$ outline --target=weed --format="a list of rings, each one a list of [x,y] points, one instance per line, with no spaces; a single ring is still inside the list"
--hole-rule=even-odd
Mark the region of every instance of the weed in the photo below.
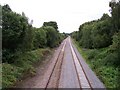
[[[36,71],[34,67],[33,68],[34,64],[35,63],[39,61],[41,62],[43,59],[44,55],[46,55],[46,53],[51,53],[49,49],[50,48],[45,48],[47,49],[39,49],[32,51],[19,54],[17,55],[19,56],[15,56],[18,58],[13,58],[17,60],[12,64],[4,63],[3,62],[2,69],[2,86],[3,88],[7,88],[12,87],[15,83],[17,81],[21,79],[21,77],[22,79],[24,75],[27,74],[31,76],[35,76],[36,75]]]
[[[74,43],[77,48],[82,55],[85,59],[86,61],[92,69],[101,80],[105,85],[108,88],[116,88],[120,87],[119,82],[120,82],[119,73],[118,60],[118,55],[115,51],[113,54],[113,52],[111,53],[110,51],[110,47],[103,48],[99,49],[89,49],[83,50],[75,40],[73,40]]]

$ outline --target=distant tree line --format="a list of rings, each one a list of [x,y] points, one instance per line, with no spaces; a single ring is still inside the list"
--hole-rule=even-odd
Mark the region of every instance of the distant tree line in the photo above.
[[[76,32],[75,32],[77,35],[76,40],[78,40],[81,46],[83,46],[85,48],[100,48],[108,46],[112,43],[111,39],[114,32],[112,28],[112,25],[110,21],[109,23],[110,17],[106,14],[102,14],[104,15],[100,18],[102,19],[91,21],[92,22],[87,22],[83,24],[79,27],[79,29],[78,33]],[[74,38],[76,35],[74,36],[73,34]]]
[[[109,5],[111,8],[110,13],[111,11],[111,16],[110,16],[107,14],[103,14],[103,15],[100,19],[84,23],[85,24],[80,25],[79,30],[80,31],[76,31],[72,33],[71,32],[71,36],[77,41],[78,41],[80,46],[84,48],[92,49],[96,49],[108,47],[110,48],[108,52],[110,52],[114,57],[114,62],[116,62],[116,65],[120,65],[119,61],[120,59],[120,1],[115,2],[111,1],[109,4]]]
[[[48,47],[52,48],[58,46],[64,38],[65,35],[61,33],[59,33],[58,28],[58,26],[56,22],[55,21],[45,22],[44,22],[42,27],[38,28],[33,27],[30,23],[29,25],[28,19],[23,12],[22,15],[12,11],[8,4],[5,5],[0,7],[2,7],[2,62],[13,63],[14,63],[16,57],[18,57],[19,53],[23,53],[29,51],[39,48],[43,48]]]

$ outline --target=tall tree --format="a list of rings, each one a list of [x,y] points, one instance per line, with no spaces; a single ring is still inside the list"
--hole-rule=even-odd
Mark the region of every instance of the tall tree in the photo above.
[[[45,27],[44,28],[46,32],[47,38],[47,46],[52,47],[54,47],[58,45],[59,43],[59,38],[58,40],[59,34],[58,36],[59,33],[55,30],[56,29],[51,26],[47,26]]]
[[[52,26],[57,32],[58,30],[58,26],[56,22],[55,21],[51,21],[49,22],[45,22],[44,21],[43,26]]]
[[[120,31],[120,1],[116,2],[116,0],[112,0],[109,4],[110,8],[111,7],[112,21],[113,25],[116,30],[116,31]]]
[[[10,57],[15,55],[12,54],[18,51],[22,51],[23,52],[27,50],[30,50],[32,46],[32,27],[33,26],[29,25],[28,20],[26,17],[21,15],[14,12],[10,9],[9,5],[4,5],[2,10],[2,47],[3,45],[2,49],[3,47],[2,53],[3,51],[3,59],[4,59],[3,62],[5,60],[9,60],[7,54],[8,56],[8,52]],[[6,59],[5,59],[4,58],[6,57]]]

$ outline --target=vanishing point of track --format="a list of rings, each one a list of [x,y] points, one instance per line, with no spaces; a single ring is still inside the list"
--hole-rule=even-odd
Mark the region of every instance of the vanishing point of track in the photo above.
[[[60,72],[59,73],[57,77],[57,81],[56,79],[55,84],[56,84],[54,88],[58,88],[59,86],[59,81],[61,77],[60,76],[62,66],[64,55],[66,44],[67,40],[69,40],[69,44],[72,57],[74,64],[75,69],[77,76],[79,84],[80,89],[85,88],[93,89],[92,88],[92,87],[88,78],[80,61],[71,43],[70,37],[69,37],[63,41],[63,44],[58,56],[54,66],[50,75],[47,83],[45,89],[49,88],[49,85],[53,78],[51,78],[55,76],[54,73],[57,67],[59,66],[59,70],[56,72]]]

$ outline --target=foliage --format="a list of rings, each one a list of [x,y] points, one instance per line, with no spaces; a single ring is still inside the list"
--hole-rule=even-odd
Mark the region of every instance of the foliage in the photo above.
[[[18,53],[23,53],[28,51],[32,51],[30,50],[39,48],[48,47],[55,47],[60,44],[60,42],[64,39],[64,35],[59,33],[58,28],[58,27],[57,23],[52,21],[48,22],[44,22],[43,27],[39,28],[34,28],[28,23],[28,19],[23,12],[22,15],[16,13],[12,11],[9,5],[5,5],[1,7],[3,8],[2,11],[2,25],[3,23],[2,28],[2,44],[3,48],[2,52],[3,56],[3,62],[13,63],[15,62],[14,58],[16,57]]]
[[[38,49],[36,50],[24,53],[22,53],[17,57],[19,58],[13,58],[16,59],[16,62],[12,63],[14,64],[3,63],[2,68],[2,87],[5,88],[12,87],[15,83],[17,81],[21,79],[25,73],[26,73],[31,76],[35,75],[35,67],[33,67],[33,64],[38,63],[39,65],[42,61],[45,56],[46,58],[46,55],[51,53],[49,49]]]
[[[23,38],[24,40],[26,35],[27,37],[26,33],[27,35],[28,30],[30,27],[26,18],[26,17],[21,16],[20,14],[16,14],[16,13],[11,11],[10,7],[8,5],[4,5],[6,6],[3,6],[2,13],[3,11],[2,15],[3,21],[2,19],[2,24],[3,32],[2,30],[3,36],[3,50],[4,48],[14,50],[20,46],[20,44],[24,43],[23,42]]]
[[[112,37],[111,33],[112,35],[111,27],[111,23],[109,23],[110,16],[109,18],[105,13],[101,18],[100,20],[88,22],[83,24],[79,27],[79,31],[73,34],[72,32],[73,39],[74,37],[78,42],[79,40],[80,45],[85,48],[99,48],[106,47],[110,45],[111,45],[112,41],[111,37]]]
[[[22,13],[22,15],[12,11],[8,4],[3,6],[0,5],[0,8],[2,8],[2,17],[0,17],[0,22],[1,20],[2,22],[2,27],[1,26],[1,21],[0,23],[0,28],[2,28],[2,56],[3,69],[2,74],[3,74],[2,81],[3,87],[9,87],[13,85],[14,85],[14,83],[22,77],[24,73],[35,75],[35,69],[33,66],[33,64],[38,63],[42,61],[43,57],[47,55],[46,53],[50,53],[50,50],[46,48],[49,47],[55,47],[60,44],[60,43],[65,37],[65,35],[58,32],[60,31],[56,30],[58,29],[57,22],[45,22],[43,26],[44,27],[36,28],[32,27],[32,25],[27,21],[29,21],[27,17],[26,17],[24,13]],[[1,15],[1,11],[0,13]]]
[[[2,16],[3,20],[2,21],[2,44],[3,48],[2,46],[3,50],[3,63],[4,62],[7,60],[9,60],[11,59],[6,57],[6,53],[9,53],[9,57],[11,57],[12,57],[15,52],[16,54],[16,51],[27,51],[31,49],[32,47],[32,30],[31,25],[28,24],[28,22],[27,17],[23,16],[12,11],[8,5],[4,5],[6,6],[3,6],[2,13],[3,11]],[[5,60],[4,58],[6,58],[7,58],[8,59]]]
[[[47,41],[47,46],[51,47],[55,47],[60,44],[60,43],[64,38],[64,34],[59,33],[58,29],[57,31],[58,27],[58,26],[56,22],[52,21],[48,22],[44,22],[43,24],[43,27],[42,28],[46,31]]]
[[[59,44],[58,39],[58,34],[56,30],[52,27],[51,26],[47,26],[43,28],[46,30],[47,40],[47,46],[52,47],[54,47]]]
[[[2,71],[2,86],[3,88],[6,87],[13,85],[13,83],[17,82],[16,81],[16,77],[17,78],[21,76],[21,73],[18,73],[18,69],[20,72],[20,68],[18,66],[18,68],[13,66],[9,64],[3,64],[2,67],[3,71],[2,69],[3,73]]]
[[[76,32],[76,36],[75,34],[74,37],[77,41],[79,41],[81,46],[88,48],[91,48],[91,44],[92,44],[92,48],[99,48],[106,47],[112,44],[112,35],[113,37],[114,33],[119,32],[120,28],[120,17],[119,13],[120,9],[120,1],[116,2],[111,1],[109,5],[111,8],[111,16],[112,14],[111,18],[108,14],[103,14],[103,15],[100,19],[91,21],[89,22],[85,22],[84,24],[80,25],[79,29],[80,30]],[[87,39],[91,39],[92,37],[92,39],[91,43],[88,43],[90,45],[85,45],[88,44],[82,41],[86,41],[86,38]],[[91,33],[89,36],[91,38],[87,38],[88,33],[85,32],[87,31]],[[87,40],[88,41],[89,41],[91,40]]]
[[[113,39],[113,43],[110,48],[112,49],[110,50],[116,51],[120,51],[120,30],[119,32],[114,34]]]
[[[43,25],[44,27],[48,26],[52,26],[57,32],[58,27],[57,23],[55,21],[52,21],[48,22],[44,22]]]
[[[120,78],[118,78],[119,76],[118,72],[118,68],[110,67],[102,66],[104,67],[99,68],[97,72],[99,73],[100,77],[105,84],[106,84],[107,88],[118,88],[118,81],[116,81]]]
[[[34,48],[41,48],[45,47],[47,42],[46,33],[44,29],[42,28],[37,28],[39,29],[34,29],[35,33],[34,31],[35,34],[34,39]]]
[[[120,31],[120,1],[116,2],[115,0],[115,2],[111,1],[109,4],[109,5],[111,8],[112,21],[113,27],[115,31]]]
[[[0,4],[0,29],[1,31],[2,23],[2,6]]]
[[[84,50],[81,48],[79,46],[78,42],[75,41],[75,44],[77,48],[82,55],[86,60],[87,63],[89,64],[93,71],[95,71],[95,72],[99,78],[100,78],[107,88],[116,88],[120,87],[119,84],[120,80],[119,79],[119,68],[120,67],[116,66],[116,53],[112,53],[111,54],[110,49],[109,47],[105,48],[97,49],[88,49]]]
[[[120,84],[119,86],[120,80],[120,44],[120,1],[116,2],[112,2],[116,0],[112,0],[109,4],[109,5],[111,8],[111,18],[109,15],[105,14],[103,14],[103,15],[100,19],[89,22],[83,23],[85,24],[80,25],[79,30],[80,31],[74,32],[72,33],[72,37],[79,42],[79,46],[78,49],[80,47],[85,48],[89,48],[84,51],[81,48],[80,52],[85,56],[86,60],[99,77],[105,84],[107,88],[120,88]]]
[[[115,57],[114,55],[114,59],[113,59],[116,65],[119,66],[120,69],[120,30],[119,32],[114,34],[113,38],[112,42],[113,40],[113,43],[110,47],[110,53],[114,53]]]
[[[81,40],[80,42],[83,47],[86,48],[92,48],[92,44],[91,33],[91,26],[85,26],[87,27],[83,27],[82,35]]]

